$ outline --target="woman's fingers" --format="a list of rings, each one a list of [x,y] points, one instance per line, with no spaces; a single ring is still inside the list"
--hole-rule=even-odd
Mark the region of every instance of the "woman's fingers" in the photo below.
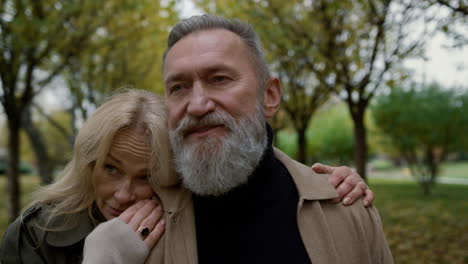
[[[363,197],[366,192],[367,186],[364,182],[360,181],[356,183],[354,187],[350,184],[349,183],[347,187],[344,188],[349,188],[345,191],[341,191],[347,196],[343,199],[343,205],[348,205],[352,204],[358,199],[362,197]],[[352,191],[347,191],[350,190]]]
[[[158,242],[161,238],[165,230],[165,221],[163,217],[163,212],[162,207],[157,204],[154,200],[142,200],[133,205],[124,211],[119,217],[133,229],[142,239],[146,243],[150,249],[154,247]]]
[[[372,205],[373,200],[374,202],[375,197],[374,193],[371,189],[367,188],[366,190],[365,197],[363,200],[364,206],[368,207],[368,206]]]
[[[160,206],[157,206],[157,207],[153,209],[149,215],[142,221],[137,229],[138,233],[139,232],[143,239],[145,239],[148,234],[154,229],[156,225],[160,220],[162,216],[162,210]],[[149,232],[145,234],[140,231],[144,229],[147,228]]]
[[[137,230],[141,225],[141,224],[145,218],[146,219],[157,206],[159,206],[155,201],[149,200],[134,214],[128,223],[128,224],[133,230]]]
[[[148,200],[141,200],[136,203],[128,208],[118,216],[124,222],[128,224],[136,212],[144,206]]]
[[[163,217],[156,225],[155,227],[148,236],[144,240],[144,241],[148,246],[151,249],[156,245],[162,236],[165,230],[165,220]]]

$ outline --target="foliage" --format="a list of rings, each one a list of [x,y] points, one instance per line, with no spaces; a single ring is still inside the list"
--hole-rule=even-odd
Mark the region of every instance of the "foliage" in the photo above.
[[[305,144],[305,139],[301,136],[316,109],[328,99],[329,93],[333,91],[346,102],[354,123],[355,143],[355,163],[360,174],[365,178],[365,166],[367,155],[366,128],[364,119],[366,109],[376,90],[388,83],[394,83],[403,78],[401,71],[391,69],[398,68],[400,62],[407,57],[415,54],[424,41],[423,37],[411,31],[410,24],[420,17],[422,12],[415,7],[414,1],[388,0],[355,1],[351,0],[285,1],[271,0],[249,1],[220,1],[198,0],[199,5],[211,12],[238,18],[252,23],[263,41],[272,68],[282,79],[285,93],[283,98],[285,107],[298,134],[298,145]]]
[[[279,131],[278,131],[276,135],[274,136],[278,139],[274,140],[277,142],[275,146],[285,153],[289,156],[294,158],[297,157],[298,150],[297,143],[297,134],[295,130],[290,128],[285,128]]]
[[[309,158],[305,163],[310,164],[316,161],[329,164],[337,164],[339,165],[348,164],[352,161],[353,147],[352,124],[344,104],[335,101],[327,104],[317,112],[307,129],[306,133],[308,145],[306,150]],[[278,132],[276,136],[276,146],[284,152],[293,157],[298,156],[297,136],[297,132],[293,129],[286,127]]]
[[[20,142],[19,131],[24,128],[33,139],[35,152],[42,159],[39,164],[47,164],[47,151],[42,143],[40,130],[35,129],[30,118],[31,105],[36,97],[55,79],[63,73],[74,99],[69,113],[75,113],[76,109],[87,103],[100,102],[96,100],[82,100],[84,96],[99,90],[101,93],[113,88],[127,84],[137,85],[141,88],[154,88],[154,83],[160,83],[159,67],[153,67],[155,62],[160,62],[163,45],[161,35],[167,31],[175,16],[172,12],[174,1],[165,1],[163,7],[159,1],[125,0],[93,1],[36,0],[18,1],[7,0],[0,2],[0,66],[1,86],[0,101],[6,113],[9,132],[9,155],[11,160],[9,173],[10,213],[12,220],[19,211],[19,196],[18,169]],[[55,85],[58,89],[64,85]]]
[[[450,152],[467,146],[466,141],[462,142],[468,132],[468,118],[466,114],[468,110],[468,95],[459,95],[456,90],[445,89],[434,83],[427,87],[420,88],[413,86],[408,89],[396,88],[387,95],[380,96],[372,109],[372,114],[376,125],[382,133],[391,142],[389,146],[401,155],[409,165],[413,175],[424,189],[425,193],[429,193],[431,188],[435,182],[435,178],[438,174],[440,164]]]
[[[308,151],[318,162],[342,165],[348,164],[352,162],[353,156],[354,142],[352,132],[352,122],[347,112],[345,105],[341,104],[331,104],[326,106],[318,112],[316,116],[312,121],[307,134],[309,139]]]
[[[240,19],[244,21],[249,21],[254,27],[261,39],[265,50],[267,59],[270,63],[271,69],[280,79],[283,92],[282,101],[282,109],[288,116],[289,122],[297,132],[296,138],[298,149],[296,157],[299,161],[304,162],[308,159],[306,149],[308,145],[306,133],[308,125],[314,114],[329,98],[331,90],[320,83],[315,75],[311,74],[311,61],[316,59],[314,49],[308,49],[313,45],[308,37],[300,32],[293,32],[286,25],[282,25],[284,19],[299,13],[304,14],[303,19],[298,22],[298,26],[302,26],[311,30],[315,29],[313,21],[309,18],[314,15],[310,8],[297,1],[243,1],[225,0],[221,1],[199,0],[197,4],[210,12]]]
[[[71,123],[70,116],[67,112],[61,111],[54,111],[46,117],[42,116],[38,116],[35,121],[36,126],[42,131],[44,135],[48,135],[45,139],[45,144],[47,147],[51,165],[54,170],[65,165],[71,158],[72,144],[66,136],[71,134]],[[67,135],[58,130],[47,118],[53,118],[55,122],[59,123],[62,128],[66,129]],[[35,160],[36,164],[39,161]]]
[[[71,108],[79,110],[82,119],[87,119],[90,105],[96,107],[112,91],[124,87],[129,87],[154,91],[159,93],[163,92],[161,69],[160,65],[170,27],[177,22],[178,18],[174,8],[175,1],[170,0],[163,3],[151,0],[133,0],[128,2],[129,7],[120,10],[119,19],[111,19],[106,25],[102,25],[90,41],[90,47],[68,65],[63,75],[70,92],[72,103]]]

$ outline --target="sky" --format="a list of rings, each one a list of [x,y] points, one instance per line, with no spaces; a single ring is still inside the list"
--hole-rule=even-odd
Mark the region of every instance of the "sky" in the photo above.
[[[451,41],[444,34],[440,33],[428,42],[426,53],[427,61],[420,59],[410,59],[404,63],[404,65],[415,72],[413,76],[416,81],[429,83],[433,81],[436,81],[446,87],[463,87],[468,88],[468,45],[460,49],[449,49],[444,46]]]

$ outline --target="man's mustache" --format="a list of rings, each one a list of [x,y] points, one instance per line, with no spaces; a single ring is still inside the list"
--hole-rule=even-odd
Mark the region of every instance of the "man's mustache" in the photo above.
[[[231,115],[224,111],[220,110],[215,111],[207,114],[199,118],[187,115],[181,120],[175,131],[178,136],[184,136],[204,127],[220,126],[224,126],[230,130],[232,130],[234,125],[235,120]]]

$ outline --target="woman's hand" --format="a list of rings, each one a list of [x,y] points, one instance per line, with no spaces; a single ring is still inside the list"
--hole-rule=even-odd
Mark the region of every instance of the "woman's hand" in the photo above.
[[[136,232],[137,232],[142,239],[147,245],[151,249],[155,246],[162,236],[164,232],[165,228],[165,220],[166,219],[162,218],[163,212],[162,207],[152,200],[142,200],[133,205],[125,210],[119,217],[122,221],[126,223]]]
[[[315,163],[312,167],[312,169],[315,173],[328,174],[330,175],[328,179],[329,183],[334,186],[337,190],[339,197],[333,200],[336,202],[342,201],[343,205],[349,205],[354,203],[359,198],[363,197],[363,203],[366,207],[372,204],[375,198],[373,192],[359,175],[355,171],[348,167],[343,166],[339,167],[333,167],[318,163]]]

